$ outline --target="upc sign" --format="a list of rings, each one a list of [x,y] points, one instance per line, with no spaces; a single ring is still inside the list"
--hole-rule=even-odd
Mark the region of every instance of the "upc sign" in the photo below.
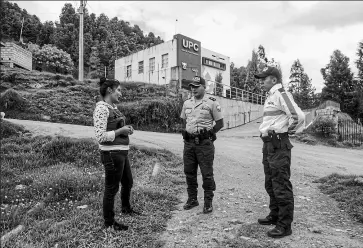
[[[193,48],[193,50],[197,52],[199,51],[199,47],[197,43],[193,43],[192,41],[189,41],[185,39],[183,39],[182,42],[183,47],[188,49]]]

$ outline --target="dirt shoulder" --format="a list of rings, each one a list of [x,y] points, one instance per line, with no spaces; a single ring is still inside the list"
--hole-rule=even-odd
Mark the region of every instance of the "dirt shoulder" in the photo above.
[[[349,149],[307,145],[299,143],[293,143],[294,147],[292,151],[292,181],[295,197],[295,215],[293,225],[293,235],[280,240],[271,240],[264,233],[271,227],[261,227],[256,224],[257,218],[265,216],[268,212],[268,198],[264,188],[264,179],[262,163],[261,141],[258,137],[257,129],[258,123],[254,122],[235,129],[226,130],[218,134],[218,139],[215,143],[216,151],[214,170],[217,187],[214,200],[214,213],[207,215],[202,214],[203,199],[202,182],[200,174],[198,177],[200,206],[188,211],[182,210],[183,202],[179,205],[162,236],[166,247],[223,247],[227,246],[244,247],[236,245],[243,243],[245,247],[363,247],[363,225],[357,223],[350,219],[347,214],[340,210],[334,200],[320,192],[313,180],[328,175],[334,172],[345,174],[363,174],[361,166],[362,151]],[[30,130],[38,134],[55,134],[76,137],[93,137],[93,127],[18,120],[9,120],[23,125]],[[181,135],[136,131],[131,138],[133,144],[150,146],[167,149],[178,155],[182,154],[183,145]],[[187,199],[186,191],[181,197],[182,202]]]

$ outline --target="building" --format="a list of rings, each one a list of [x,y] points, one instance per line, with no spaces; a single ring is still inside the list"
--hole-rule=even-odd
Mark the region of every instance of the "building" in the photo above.
[[[145,82],[162,85],[174,85],[178,88],[182,88],[182,82],[187,82],[197,75],[204,77],[210,86],[210,91],[214,86],[213,84],[218,73],[222,74],[222,84],[230,87],[230,59],[229,57],[202,47],[201,42],[177,33],[172,40],[168,41],[119,59],[115,60],[115,79],[122,81]]]
[[[12,68],[15,66],[21,68],[31,71],[32,69],[32,53],[29,51],[11,42],[4,42],[6,43],[1,42],[1,64],[7,65],[11,67]]]

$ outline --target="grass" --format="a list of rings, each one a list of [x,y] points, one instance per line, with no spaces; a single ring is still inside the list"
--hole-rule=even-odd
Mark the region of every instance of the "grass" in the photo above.
[[[363,175],[360,176],[356,175],[342,175],[335,173],[328,176],[319,179],[314,181],[316,183],[320,183],[319,187],[322,192],[330,196],[338,202],[341,209],[345,211],[354,219],[363,224]]]
[[[5,247],[54,247],[57,243],[59,247],[118,247],[122,246],[143,247],[158,247],[163,244],[158,240],[160,232],[165,230],[167,220],[171,217],[171,213],[179,202],[177,195],[182,192],[181,186],[184,182],[181,160],[170,152],[163,150],[138,149],[131,147],[129,155],[134,178],[134,187],[132,191],[132,205],[137,209],[142,210],[145,216],[132,217],[121,215],[120,198],[116,197],[115,209],[116,219],[130,225],[130,230],[121,233],[110,230],[103,229],[102,206],[102,199],[104,186],[103,167],[100,163],[98,148],[97,144],[91,139],[75,139],[63,137],[38,136],[32,137],[26,134],[26,130],[14,124],[4,121],[1,126],[3,130],[20,130],[2,139],[1,154],[1,218],[0,223],[2,236],[20,224],[26,227],[21,234],[14,236],[6,242]],[[158,163],[162,166],[156,178],[151,176],[154,164]],[[76,208],[86,204],[86,208]]]
[[[7,118],[22,119],[92,126],[94,121],[92,117],[96,101],[99,100],[99,89],[96,80],[86,80],[82,83],[74,79],[70,76],[43,72],[19,70],[2,67],[1,75],[3,81],[1,85],[0,107],[0,111],[5,113]],[[128,124],[132,124],[138,130],[165,132],[178,132],[180,128],[180,120],[179,116],[181,111],[182,103],[179,99],[165,96],[165,86],[156,85],[137,82],[121,82],[123,94],[122,101],[118,106],[121,111],[125,114]]]

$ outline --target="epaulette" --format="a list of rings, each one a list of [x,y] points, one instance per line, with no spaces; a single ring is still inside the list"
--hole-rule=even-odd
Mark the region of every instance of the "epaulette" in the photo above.
[[[215,101],[216,101],[216,99],[212,97],[209,97],[210,100]]]

